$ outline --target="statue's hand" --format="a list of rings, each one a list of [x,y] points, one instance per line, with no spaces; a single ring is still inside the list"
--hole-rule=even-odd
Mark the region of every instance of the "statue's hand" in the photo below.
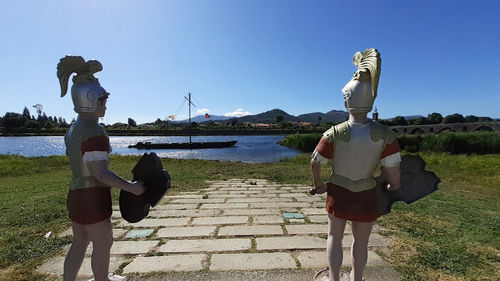
[[[387,182],[386,189],[389,191],[394,191],[399,189],[400,187],[400,185],[392,185],[388,183]]]
[[[135,195],[140,195],[144,193],[145,191],[145,187],[143,182],[141,181],[135,181],[137,182],[132,182],[133,186],[133,188],[129,191]]]
[[[323,182],[320,183],[314,186],[314,188],[310,189],[309,192],[312,195],[318,194],[322,194],[326,192],[327,192],[327,184]]]

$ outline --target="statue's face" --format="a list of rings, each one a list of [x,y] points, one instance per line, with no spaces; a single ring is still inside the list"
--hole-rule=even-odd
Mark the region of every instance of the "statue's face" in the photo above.
[[[358,80],[354,78],[348,82],[342,90],[344,98],[344,102],[346,109],[350,112],[369,112],[373,103],[373,98],[371,92],[371,83]]]
[[[107,97],[103,97],[105,98],[99,98],[97,104],[97,109],[96,114],[97,112],[98,117],[104,117],[106,109],[107,109],[106,107]]]

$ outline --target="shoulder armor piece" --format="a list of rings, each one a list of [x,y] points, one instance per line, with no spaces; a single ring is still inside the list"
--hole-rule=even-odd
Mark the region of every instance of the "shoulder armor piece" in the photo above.
[[[370,121],[371,135],[371,141],[376,142],[382,139],[384,140],[384,144],[389,144],[393,142],[397,138],[395,133],[394,133],[390,127],[381,124],[372,120]]]
[[[331,143],[335,141],[340,140],[347,142],[350,140],[350,132],[349,128],[348,123],[347,121],[344,122],[339,124],[335,126],[333,126],[322,135],[326,138],[326,140]]]

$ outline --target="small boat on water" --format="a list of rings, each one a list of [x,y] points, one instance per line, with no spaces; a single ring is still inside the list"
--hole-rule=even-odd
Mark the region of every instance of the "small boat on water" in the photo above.
[[[191,133],[189,137],[189,142],[177,143],[159,143],[143,142],[139,142],[134,145],[129,145],[128,148],[145,149],[193,149],[216,148],[223,148],[230,147],[235,145],[237,141],[211,142],[191,142]],[[191,101],[191,93],[188,93],[188,97],[184,97],[188,101],[189,107],[189,126],[191,130],[191,105],[195,105]]]
[[[203,142],[169,143],[162,143],[140,142],[136,144],[127,146],[130,148],[145,149],[193,149],[216,148],[221,148],[230,147],[235,145],[237,141],[228,141],[224,142]]]

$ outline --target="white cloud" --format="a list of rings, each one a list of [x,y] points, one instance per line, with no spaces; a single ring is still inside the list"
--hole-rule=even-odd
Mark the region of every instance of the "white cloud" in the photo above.
[[[196,113],[199,114],[205,114],[210,112],[210,110],[206,108],[200,108],[202,109],[197,109]]]
[[[248,111],[244,111],[246,110],[240,108],[238,109],[235,110],[237,111],[225,113],[224,116],[229,117],[240,117],[248,115],[252,115],[253,114]]]

